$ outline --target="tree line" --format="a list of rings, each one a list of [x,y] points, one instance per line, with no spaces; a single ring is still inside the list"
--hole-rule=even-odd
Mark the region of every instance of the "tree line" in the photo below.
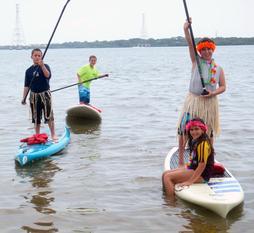
[[[136,38],[123,40],[103,41],[95,41],[91,42],[85,41],[81,42],[79,41],[59,43],[54,43],[49,46],[52,48],[119,48],[142,47],[168,47],[183,46],[187,46],[186,41],[184,37],[180,36],[176,37],[161,39],[154,39],[152,38],[148,39],[144,39]],[[217,45],[221,45],[225,46],[228,45],[254,45],[254,37],[242,38],[244,37],[217,37],[215,38],[210,38],[215,41]],[[30,49],[36,47],[44,48],[47,45],[43,44],[36,44],[38,45],[14,46],[11,45],[7,46],[0,46],[0,49]],[[200,38],[196,38],[197,42]]]

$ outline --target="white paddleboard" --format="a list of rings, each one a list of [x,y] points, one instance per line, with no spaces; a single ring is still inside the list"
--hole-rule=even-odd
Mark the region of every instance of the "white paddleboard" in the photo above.
[[[223,175],[216,175],[216,177],[211,177],[208,183],[203,183],[193,184],[190,186],[179,189],[176,185],[175,190],[175,194],[180,198],[186,201],[196,204],[212,211],[225,218],[229,212],[231,210],[238,205],[244,200],[244,194],[240,184],[232,174],[226,169]],[[175,147],[171,150],[170,150],[164,161],[164,171],[170,170],[174,169],[178,167],[178,147]],[[187,163],[189,154],[186,150],[183,157]]]
[[[81,104],[73,106],[72,106],[68,108],[66,112],[68,116],[73,117],[82,118],[92,120],[101,120],[101,111],[97,108],[91,105]]]

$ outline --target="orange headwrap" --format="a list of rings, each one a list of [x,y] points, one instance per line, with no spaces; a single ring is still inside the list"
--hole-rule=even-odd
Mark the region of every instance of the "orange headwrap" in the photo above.
[[[198,43],[196,47],[199,52],[204,48],[212,49],[214,51],[216,47],[215,43],[207,41],[199,43]]]

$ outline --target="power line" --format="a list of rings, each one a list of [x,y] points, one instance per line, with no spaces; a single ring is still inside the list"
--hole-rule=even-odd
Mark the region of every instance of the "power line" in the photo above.
[[[24,33],[21,22],[20,17],[20,11],[19,4],[16,4],[16,17],[15,26],[14,30],[13,37],[12,45],[17,47],[26,45]]]
[[[141,32],[140,37],[141,35],[141,39],[147,39],[148,38],[148,34],[146,26],[145,15],[146,14],[142,13],[142,19]]]

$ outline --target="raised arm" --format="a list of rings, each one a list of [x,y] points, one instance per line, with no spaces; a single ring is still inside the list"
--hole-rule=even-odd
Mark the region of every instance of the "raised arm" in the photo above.
[[[184,30],[185,38],[187,42],[189,48],[189,52],[192,63],[193,64],[195,64],[196,60],[195,53],[193,46],[193,45],[191,37],[189,30],[190,24],[187,20],[184,25]]]

